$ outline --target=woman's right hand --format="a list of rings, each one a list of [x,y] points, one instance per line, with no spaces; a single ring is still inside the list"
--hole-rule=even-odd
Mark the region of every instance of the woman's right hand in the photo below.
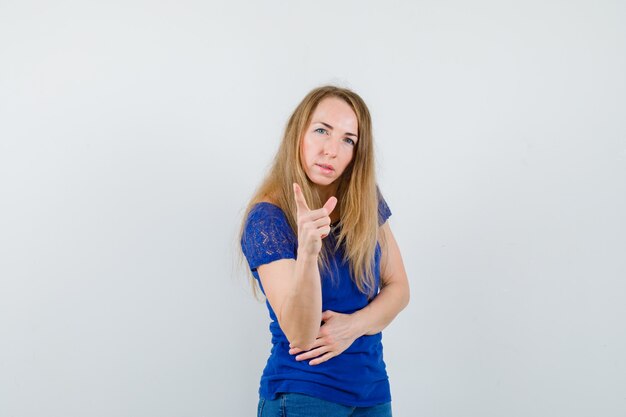
[[[317,256],[321,250],[322,244],[321,240],[330,233],[330,214],[336,206],[337,202],[337,198],[333,196],[329,198],[322,208],[315,210],[310,210],[307,204],[301,189],[297,183],[293,184],[297,213],[298,241],[298,252],[308,255]]]

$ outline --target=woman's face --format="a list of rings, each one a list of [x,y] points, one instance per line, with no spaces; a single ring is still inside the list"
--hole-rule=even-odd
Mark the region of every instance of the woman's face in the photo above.
[[[342,174],[353,158],[358,137],[358,123],[356,115],[350,106],[344,100],[334,97],[328,97],[319,102],[312,116],[311,121],[304,133],[301,143],[301,163],[309,179],[321,188],[334,193],[336,185],[330,187]]]

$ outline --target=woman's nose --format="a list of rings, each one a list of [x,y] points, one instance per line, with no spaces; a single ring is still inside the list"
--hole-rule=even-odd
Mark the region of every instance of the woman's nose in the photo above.
[[[336,156],[337,152],[338,143],[337,142],[334,138],[329,138],[325,141],[324,146],[324,153],[325,155]]]

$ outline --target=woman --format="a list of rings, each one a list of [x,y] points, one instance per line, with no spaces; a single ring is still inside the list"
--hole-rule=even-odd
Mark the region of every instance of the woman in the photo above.
[[[387,221],[391,213],[376,184],[370,113],[363,100],[350,90],[333,86],[323,86],[310,92],[297,107],[289,120],[279,149],[269,172],[247,206],[241,231],[241,246],[250,268],[254,289],[257,282],[267,301],[273,347],[262,377],[259,392],[258,416],[391,416],[391,399],[388,379],[382,353],[381,332],[409,302],[409,286],[399,249]]]

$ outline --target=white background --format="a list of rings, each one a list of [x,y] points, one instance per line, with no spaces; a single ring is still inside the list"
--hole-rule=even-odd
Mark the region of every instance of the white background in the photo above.
[[[237,266],[237,233],[243,209],[273,156],[289,114],[310,89],[329,82],[352,88],[366,100],[373,115],[380,187],[393,213],[390,222],[401,248],[412,287],[412,302],[383,333],[395,417],[626,416],[626,5],[620,1],[398,1],[234,2],[180,1],[0,1],[0,414],[4,417],[139,416],[255,416],[259,379],[270,349],[267,308],[251,296],[243,269]]]

